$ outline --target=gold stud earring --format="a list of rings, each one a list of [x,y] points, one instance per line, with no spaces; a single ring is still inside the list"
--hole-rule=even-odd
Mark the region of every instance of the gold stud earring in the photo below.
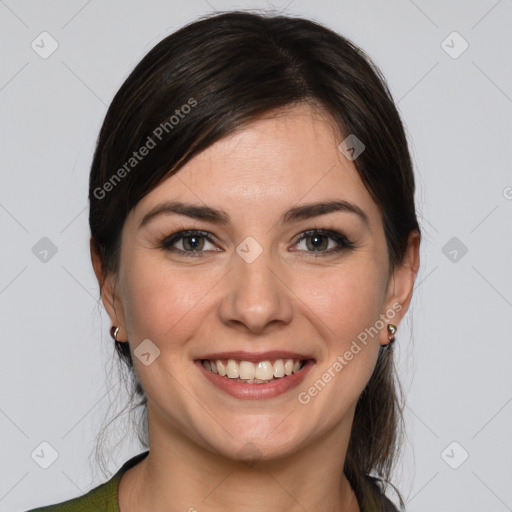
[[[114,341],[118,342],[120,340],[117,340],[117,334],[119,333],[120,327],[118,326],[112,326],[110,330],[110,334]]]
[[[393,324],[389,324],[387,325],[387,329],[389,336],[389,345],[393,344],[393,343],[395,340],[395,334],[397,331],[397,327]]]

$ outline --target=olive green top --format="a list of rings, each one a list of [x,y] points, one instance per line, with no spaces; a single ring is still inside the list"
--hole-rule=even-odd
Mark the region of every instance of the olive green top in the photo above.
[[[110,480],[94,488],[84,495],[76,498],[59,503],[30,510],[26,512],[120,512],[118,501],[118,485],[123,474],[129,469],[145,458],[149,453],[149,451],[145,451],[128,460]],[[381,491],[375,481],[372,477],[366,476],[370,491],[374,501],[372,506],[361,507],[361,512],[397,512],[396,508]]]
[[[129,469],[145,458],[150,453],[147,451],[137,455],[126,462],[110,480],[94,488],[84,495],[79,497],[56,504],[46,506],[31,510],[26,512],[120,512],[118,501],[118,485],[122,475]]]

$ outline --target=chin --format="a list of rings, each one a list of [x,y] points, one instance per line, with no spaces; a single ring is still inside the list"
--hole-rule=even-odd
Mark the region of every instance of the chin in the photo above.
[[[258,460],[265,461],[277,460],[291,455],[302,447],[307,440],[311,438],[311,433],[290,431],[290,429],[276,428],[283,418],[267,418],[267,421],[262,421],[260,416],[260,424],[253,423],[252,428],[247,428],[247,424],[242,421],[230,423],[229,434],[223,431],[213,438],[210,429],[204,439],[209,444],[211,449],[227,459],[240,461],[250,465]]]

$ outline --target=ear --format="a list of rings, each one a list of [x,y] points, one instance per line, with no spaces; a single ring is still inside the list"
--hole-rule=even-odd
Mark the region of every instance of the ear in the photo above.
[[[417,230],[413,230],[409,235],[406,251],[403,262],[394,269],[388,283],[387,297],[384,308],[383,314],[387,324],[393,324],[398,327],[401,321],[405,315],[409,306],[412,296],[415,280],[419,267],[420,260],[419,256],[420,236]],[[386,326],[380,331],[380,345],[386,345],[389,343],[389,334]]]
[[[93,268],[100,288],[101,299],[108,314],[112,325],[120,328],[117,337],[118,342],[127,339],[122,303],[115,290],[116,277],[113,273],[109,273],[104,269],[103,262],[96,243],[91,236],[90,241],[90,251]]]

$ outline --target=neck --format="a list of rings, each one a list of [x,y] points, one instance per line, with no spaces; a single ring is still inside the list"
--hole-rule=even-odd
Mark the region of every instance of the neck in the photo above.
[[[342,469],[350,433],[350,424],[342,432],[338,429],[328,432],[313,444],[308,444],[288,455],[272,460],[235,461],[212,451],[186,437],[179,431],[169,432],[169,426],[163,427],[150,429],[150,453],[146,458],[123,475],[119,488],[119,503],[121,512],[138,512],[142,510],[162,511],[215,512],[228,512],[242,509],[247,512],[259,512],[270,509],[297,512],[307,510],[322,510],[326,512],[359,512],[358,502]],[[150,421],[148,425],[155,425],[156,421]]]

